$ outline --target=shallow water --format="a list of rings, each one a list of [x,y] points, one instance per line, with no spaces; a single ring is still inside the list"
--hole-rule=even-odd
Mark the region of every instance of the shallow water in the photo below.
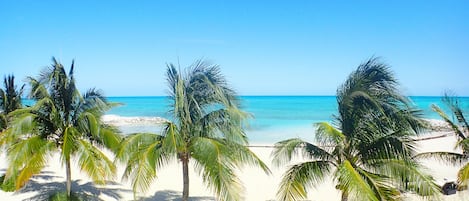
[[[310,140],[314,137],[313,123],[326,121],[329,122],[333,121],[333,115],[337,114],[337,105],[335,96],[241,96],[243,109],[254,117],[250,119],[246,132],[251,142],[256,143],[270,143],[289,138],[298,137]],[[171,119],[171,116],[168,112],[170,103],[166,97],[110,97],[109,101],[122,103],[123,105],[112,109],[107,113],[119,117],[162,117],[166,119]],[[441,97],[410,97],[416,106],[423,110],[423,117],[430,119],[439,119],[438,115],[430,109],[431,104],[436,104],[445,109],[441,101]],[[123,133],[146,132],[160,132],[162,128],[146,123],[140,123],[136,122],[131,124],[119,125]],[[469,104],[469,98],[462,98],[462,103]],[[469,109],[468,105],[463,105],[463,109]]]

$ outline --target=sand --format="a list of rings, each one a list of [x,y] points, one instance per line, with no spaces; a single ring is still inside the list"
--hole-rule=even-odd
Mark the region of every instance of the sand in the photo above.
[[[271,160],[270,154],[273,149],[262,147],[252,147],[252,151],[256,153],[260,158],[268,164],[272,171],[272,175],[266,175],[262,170],[252,167],[246,167],[239,171],[239,175],[246,189],[244,193],[245,200],[250,201],[254,201],[275,200],[275,196],[281,177],[287,166],[281,167],[273,167],[270,162]],[[36,176],[22,189],[18,192],[13,193],[0,191],[0,200],[8,201],[25,200],[37,200],[44,199],[48,193],[65,189],[65,171],[60,162],[58,155],[55,155],[42,173]],[[119,165],[118,177],[115,182],[111,182],[104,186],[94,185],[75,165],[72,170],[73,190],[88,194],[97,195],[103,200],[133,200],[134,196],[129,183],[119,180],[123,170],[123,166]],[[140,199],[149,201],[158,200],[179,200],[182,189],[182,169],[179,163],[175,162],[158,171],[158,177],[153,183],[149,191],[146,193],[138,195]],[[449,166],[433,160],[423,161],[438,183],[442,184],[446,181],[455,181],[457,171],[460,167]],[[319,201],[329,201],[340,200],[340,192],[337,191],[331,181],[327,181],[313,189],[309,189],[308,200]],[[191,200],[197,201],[212,200],[216,200],[212,192],[204,186],[202,180],[194,171],[190,170],[190,190]],[[419,150],[424,152],[429,151],[452,151],[456,140],[456,136],[448,136],[446,137],[427,140],[418,142]],[[453,195],[445,196],[441,196],[442,199],[450,201],[467,200],[469,196],[468,190]],[[4,173],[6,166],[5,154],[0,154],[0,173]],[[419,200],[420,198],[409,194],[405,200]],[[434,133],[430,135],[438,136],[443,133]],[[298,162],[302,159],[298,159],[294,162]]]

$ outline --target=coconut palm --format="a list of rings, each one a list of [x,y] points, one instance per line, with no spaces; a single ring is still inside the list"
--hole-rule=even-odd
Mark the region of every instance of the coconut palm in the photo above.
[[[21,97],[23,93],[24,89],[24,84],[18,89],[15,83],[15,78],[13,75],[9,75],[6,77],[4,77],[4,89],[0,89],[0,138],[1,140],[1,133],[8,127],[8,123],[11,119],[7,116],[13,111],[22,107]],[[13,191],[11,187],[12,181],[4,180],[5,176],[3,173],[0,177],[0,189],[8,191]],[[0,147],[2,147],[4,143],[0,140]]]
[[[183,185],[182,200],[187,201],[189,196],[189,165],[191,161],[198,173],[202,176],[205,183],[216,195],[221,200],[240,200],[242,188],[240,180],[234,172],[244,164],[258,165],[266,172],[270,172],[265,164],[246,147],[248,140],[243,129],[243,123],[248,115],[239,109],[239,101],[235,93],[228,85],[218,66],[199,60],[189,67],[182,75],[172,63],[167,66],[167,80],[169,87],[170,112],[171,120],[164,123],[164,128],[161,134],[142,133],[130,135],[123,141],[117,156],[127,164],[123,178],[131,178],[134,192],[146,191],[157,174],[157,169],[165,165],[171,160],[178,159],[182,166],[183,174]]]
[[[1,131],[7,127],[7,115],[11,112],[22,107],[21,97],[23,93],[24,88],[24,84],[18,89],[16,85],[15,84],[15,77],[12,75],[10,75],[4,78],[4,89],[0,89],[0,131]]]
[[[6,175],[15,179],[17,189],[24,185],[32,176],[39,173],[45,166],[54,153],[59,152],[61,161],[65,166],[66,172],[66,192],[69,197],[71,193],[71,158],[76,158],[80,169],[89,175],[93,181],[99,184],[103,184],[105,180],[114,176],[116,172],[116,168],[112,161],[103,153],[99,147],[115,147],[120,142],[119,137],[112,128],[101,123],[100,116],[113,105],[107,102],[99,90],[90,89],[82,96],[77,89],[74,77],[74,63],[73,61],[68,75],[62,65],[53,57],[51,66],[40,73],[39,78],[28,78],[31,89],[30,97],[36,101],[35,105],[11,112],[15,119],[3,139],[9,146],[7,153],[9,164]]]
[[[420,165],[410,157],[415,153],[414,149],[415,145],[411,139],[425,126],[419,116],[419,111],[413,108],[409,100],[397,90],[398,83],[390,71],[388,66],[382,63],[375,57],[361,64],[354,72],[353,71],[343,85],[337,90],[338,114],[333,125],[323,122],[316,124],[315,144],[299,139],[289,139],[276,143],[276,148],[272,154],[274,158],[274,164],[281,165],[288,163],[295,155],[300,154],[305,157],[307,161],[290,166],[284,174],[277,195],[280,200],[299,200],[307,197],[307,188],[314,187],[330,176],[336,184],[336,188],[342,192],[342,200],[398,200],[401,191],[414,191],[421,195],[432,195],[439,192],[431,177],[419,171]]]
[[[461,169],[458,171],[457,178],[459,185],[467,185],[467,181],[469,180],[469,139],[467,138],[469,135],[469,124],[466,119],[463,111],[460,104],[460,99],[453,95],[447,92],[442,99],[442,101],[450,110],[456,119],[456,121],[454,121],[438,106],[434,104],[431,106],[433,111],[434,111],[447,123],[458,138],[458,140],[455,148],[460,150],[462,152],[431,152],[418,154],[415,158],[435,158],[443,162],[448,162],[454,165],[462,165]]]

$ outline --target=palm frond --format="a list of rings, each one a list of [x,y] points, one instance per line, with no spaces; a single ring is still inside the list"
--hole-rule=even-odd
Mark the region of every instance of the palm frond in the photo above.
[[[245,113],[236,108],[228,108],[230,107],[213,110],[209,112],[200,119],[196,124],[201,125],[201,135],[212,138],[216,138],[223,137],[229,141],[238,143],[243,144],[247,144],[247,137],[244,132],[243,123],[248,116],[249,115]]]
[[[173,101],[173,102],[177,101],[174,99],[176,96],[177,95],[173,92],[176,92],[176,86],[179,80],[181,79],[177,69],[176,68],[174,64],[167,64],[166,79],[167,84],[168,82],[169,91],[168,89],[169,99],[170,97]]]
[[[164,136],[159,135],[150,133],[135,133],[133,134],[127,135],[121,142],[118,149],[116,153],[116,160],[119,161],[124,162],[131,159],[131,155],[137,154],[141,154],[147,152],[146,148],[147,148],[152,144],[158,144],[162,145],[164,138],[165,140]]]
[[[375,193],[368,183],[363,177],[360,173],[358,167],[354,167],[348,160],[346,160],[339,164],[336,172],[334,176],[338,182],[340,187],[343,192],[355,198],[358,198],[366,200],[374,201],[378,201],[377,195]]]
[[[156,169],[151,168],[151,165],[147,164],[147,161],[143,159],[139,159],[134,162],[131,163],[136,165],[136,168],[128,166],[126,167],[125,171],[128,176],[125,176],[132,178],[132,182],[131,182],[133,193],[134,191],[134,197],[137,192],[146,192],[148,191],[151,184],[154,180],[156,177]]]
[[[444,112],[443,110],[436,105],[433,104],[431,107],[433,111],[435,111],[451,128],[461,139],[465,139],[466,137],[463,132],[459,129],[458,125],[454,124]]]
[[[464,164],[468,162],[468,158],[462,154],[453,152],[423,152],[425,153],[420,153],[414,156],[415,159],[435,159],[443,163],[447,163],[448,162],[453,165],[459,165],[457,166]]]
[[[99,134],[97,140],[107,148],[112,151],[114,152],[118,149],[121,142],[123,140],[121,135],[118,134],[118,132],[120,132],[115,129],[117,128],[107,127],[106,126],[99,129]]]
[[[190,148],[192,154],[191,155],[196,162],[196,168],[201,175],[204,181],[208,186],[217,196],[221,200],[234,201],[243,199],[240,195],[244,190],[242,186],[241,182],[235,172],[237,164],[237,160],[241,160],[233,157],[239,154],[232,155],[230,147],[227,146],[218,140],[201,137],[197,137],[192,140]]]
[[[293,157],[297,156],[301,153],[305,157],[313,159],[328,160],[332,160],[333,156],[325,150],[317,146],[297,138],[292,138],[294,139],[290,139],[278,142],[275,144],[275,148],[271,155],[272,155],[273,159],[273,164],[277,166],[283,165],[291,161]]]
[[[2,145],[1,141],[2,133],[3,131],[4,133],[4,130],[8,127],[7,125],[8,123],[7,116],[1,113],[0,114],[0,148]]]
[[[332,164],[328,161],[309,161],[302,163],[291,166],[285,173],[282,178],[277,194],[277,198],[282,201],[288,201],[301,200],[306,198],[307,194],[306,189],[313,187],[323,181],[330,172]]]
[[[469,180],[469,163],[466,163],[458,172],[458,183],[461,185],[467,185],[467,181]]]
[[[77,145],[76,143],[78,139],[77,138],[79,135],[79,133],[77,129],[73,127],[66,127],[64,132],[63,133],[63,142],[61,146],[61,156],[63,161],[68,161],[71,159],[72,153],[76,151],[77,149]]]
[[[11,122],[11,126],[5,133],[5,137],[10,135],[10,141],[18,139],[18,137],[29,133],[34,129],[34,124],[35,124],[34,120],[36,117],[36,115],[28,113],[31,109],[19,109],[9,114],[14,117],[13,121]],[[6,139],[8,138],[3,138]]]
[[[123,162],[127,165],[123,176],[123,180],[132,179],[132,186],[134,193],[139,192],[146,192],[153,181],[157,176],[155,171],[159,168],[165,165],[170,161],[174,159],[174,155],[165,152],[164,143],[164,136],[148,133],[138,133],[127,136],[122,142],[116,154],[116,160]]]
[[[91,137],[94,139],[99,139],[100,127],[98,120],[94,114],[87,112],[83,112],[79,114],[80,115],[76,118],[77,126],[78,126],[80,130],[85,131],[85,133],[89,134],[89,137]]]
[[[465,138],[467,139],[458,140],[456,143],[455,148],[460,148],[462,150],[463,154],[466,154],[466,157],[469,151],[469,138]]]
[[[455,116],[458,122],[466,131],[467,132],[469,132],[469,124],[466,119],[462,110],[459,104],[459,99],[453,95],[451,95],[451,92],[445,92],[445,94],[442,100],[445,105],[449,107]]]
[[[29,93],[29,97],[34,99],[39,100],[45,97],[48,97],[49,95],[49,94],[45,86],[38,80],[32,77],[27,77],[27,80],[29,83],[31,90]]]
[[[15,84],[15,79],[14,75],[9,75],[4,78],[4,86],[5,90],[0,89],[0,113],[2,112],[6,114],[6,115],[13,111],[22,107],[21,99],[24,88],[25,85],[22,85],[19,90]]]
[[[324,146],[331,146],[333,147],[338,145],[339,144],[343,143],[346,138],[346,136],[339,130],[328,123],[326,122],[315,123],[316,128],[315,137],[316,142]]]
[[[414,155],[416,146],[415,142],[410,139],[405,133],[397,132],[393,132],[386,135],[374,134],[375,138],[369,142],[365,143],[361,143],[357,148],[359,151],[358,155],[363,159],[361,161],[367,164],[373,163],[373,160],[390,159],[405,159],[410,157]]]
[[[112,108],[120,105],[122,104],[116,103],[112,103],[108,102],[107,98],[104,96],[102,91],[94,88],[90,89],[89,88],[83,96],[83,103],[80,109],[80,110],[92,112],[95,116],[100,117],[107,111]]]
[[[88,141],[80,139],[77,143],[78,164],[81,170],[87,173],[90,178],[97,184],[105,184],[107,179],[114,179],[116,172],[116,168],[112,161],[102,152]]]
[[[395,200],[400,200],[400,194],[401,194],[397,188],[393,187],[389,181],[390,180],[388,176],[374,173],[361,168],[357,168],[357,170],[373,191],[378,200],[390,200],[388,201]]]
[[[413,105],[407,104],[409,105],[401,106],[396,108],[390,109],[385,109],[391,112],[387,112],[387,116],[391,121],[389,127],[393,128],[397,131],[406,131],[408,136],[417,136],[424,132],[428,130],[429,126],[427,122],[423,118],[423,111],[414,107]]]
[[[182,152],[186,149],[186,143],[184,140],[180,130],[176,124],[170,122],[166,122],[164,128],[164,138],[163,140],[165,152],[170,153],[176,154]]]
[[[223,144],[231,155],[231,159],[235,165],[239,168],[241,168],[245,165],[250,165],[255,167],[259,167],[261,169],[267,174],[271,174],[271,172],[267,165],[246,146],[242,144],[239,144],[235,142],[230,142],[230,140],[222,139],[212,139],[210,140],[215,140]]]
[[[8,96],[7,96],[5,91],[4,90],[0,88],[0,113],[4,113],[2,112],[6,111],[5,104],[6,104],[8,100],[7,101]]]
[[[397,186],[404,191],[410,191],[415,193],[421,196],[428,197],[437,196],[441,193],[440,189],[431,176],[425,173],[424,168],[417,162],[413,160],[383,160],[379,166],[381,167],[376,169],[384,174],[389,175],[389,177],[393,182]]]
[[[37,174],[45,167],[50,156],[51,151],[55,150],[54,144],[46,141],[36,136],[19,141],[11,145],[8,151],[7,156],[8,154],[9,167],[6,173],[7,177],[15,177],[16,188],[19,189],[30,179],[32,175]]]

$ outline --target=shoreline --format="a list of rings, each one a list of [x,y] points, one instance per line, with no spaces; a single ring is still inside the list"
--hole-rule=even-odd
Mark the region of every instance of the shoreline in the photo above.
[[[280,125],[275,125],[268,127],[258,128],[249,126],[244,130],[249,139],[250,145],[257,145],[255,144],[266,145],[273,144],[279,141],[291,138],[300,138],[309,141],[314,141],[314,122],[309,123],[288,125],[290,124]],[[162,129],[161,124],[169,120],[162,117],[152,116],[121,116],[113,114],[107,114],[102,117],[103,122],[117,127],[121,132],[121,134],[126,135],[133,133],[143,132],[160,133]],[[442,120],[436,119],[424,119],[430,126],[431,130],[419,134],[419,138],[422,138],[430,133],[441,132],[449,132],[452,130],[448,127],[447,123]]]

